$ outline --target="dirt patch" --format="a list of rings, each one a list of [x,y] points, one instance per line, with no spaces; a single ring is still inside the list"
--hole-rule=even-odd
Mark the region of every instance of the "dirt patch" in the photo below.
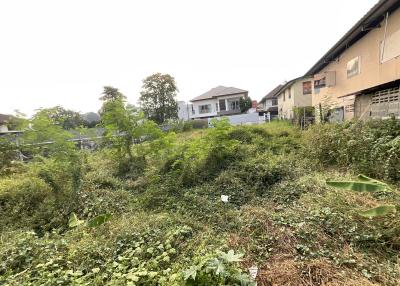
[[[260,274],[257,281],[259,286],[276,286],[280,285],[291,286],[361,286],[374,286],[378,285],[371,282],[366,279],[359,274],[347,269],[339,268],[328,261],[324,259],[320,259],[303,262],[291,259],[289,260],[275,260],[275,263],[268,264],[265,268],[261,269]]]

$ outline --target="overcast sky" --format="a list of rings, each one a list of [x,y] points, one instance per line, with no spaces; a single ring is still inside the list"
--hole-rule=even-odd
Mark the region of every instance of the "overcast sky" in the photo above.
[[[377,0],[289,0],[270,1],[264,0],[144,0],[140,1],[98,0],[0,0],[0,113],[12,113],[15,108],[30,115],[36,108],[60,105],[80,112],[97,111],[101,104],[98,99],[104,85],[116,86],[127,96],[130,103],[137,103],[143,78],[155,72],[168,73],[175,77],[179,90],[178,99],[186,101],[218,85],[232,86],[248,90],[251,98],[258,100],[278,84],[303,74],[334,44],[375,4]]]

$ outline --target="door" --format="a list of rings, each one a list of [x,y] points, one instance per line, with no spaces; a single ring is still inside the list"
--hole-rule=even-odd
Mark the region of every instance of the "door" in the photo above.
[[[219,107],[220,111],[225,111],[226,109],[225,99],[221,99],[220,101],[219,99]]]

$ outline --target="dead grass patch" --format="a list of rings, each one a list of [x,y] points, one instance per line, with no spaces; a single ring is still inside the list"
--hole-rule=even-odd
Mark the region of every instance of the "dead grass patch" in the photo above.
[[[261,269],[260,274],[257,281],[259,286],[276,286],[280,285],[291,286],[368,286],[374,286],[379,285],[371,282],[357,273],[348,269],[340,268],[329,261],[324,259],[318,259],[304,262],[291,259],[281,260],[276,258],[273,263],[266,265],[266,267]]]

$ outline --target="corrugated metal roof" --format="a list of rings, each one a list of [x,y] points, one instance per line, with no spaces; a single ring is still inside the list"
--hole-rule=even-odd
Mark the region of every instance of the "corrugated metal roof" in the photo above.
[[[214,98],[216,97],[228,95],[243,93],[248,93],[248,91],[241,89],[233,87],[218,86],[190,100],[191,102],[196,101]]]
[[[369,32],[371,28],[375,27],[383,20],[386,13],[391,12],[399,8],[400,4],[400,0],[381,0],[376,4],[340,39],[317,63],[316,62],[312,68],[304,75],[312,75],[317,73],[346,50]]]

